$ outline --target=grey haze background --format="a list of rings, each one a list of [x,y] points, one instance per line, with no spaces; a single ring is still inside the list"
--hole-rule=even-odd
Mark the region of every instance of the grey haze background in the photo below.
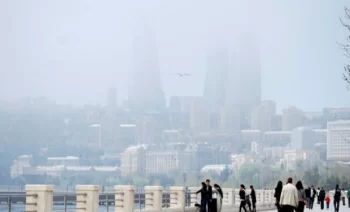
[[[169,1],[159,0],[137,0],[129,1],[107,0],[58,0],[54,1],[44,0],[0,0],[0,100],[10,100],[25,96],[46,96],[60,103],[77,105],[90,104],[101,104],[105,102],[107,89],[112,86],[118,87],[119,101],[127,99],[128,72],[131,68],[133,35],[137,29],[145,24],[152,28],[156,37],[163,87],[167,97],[174,95],[202,95],[206,69],[206,54],[210,46],[221,41],[230,43],[232,38],[244,32],[254,33],[258,35],[260,43],[262,74],[262,98],[276,100],[279,109],[293,104],[305,110],[318,110],[324,107],[341,107],[350,105],[350,94],[342,80],[342,68],[346,61],[335,42],[345,40],[346,32],[339,22],[339,16],[343,16],[344,5],[349,4],[347,0],[315,0],[311,1],[297,0],[234,1],[184,0]],[[181,79],[171,74],[174,72],[187,72],[193,74],[191,78]]]

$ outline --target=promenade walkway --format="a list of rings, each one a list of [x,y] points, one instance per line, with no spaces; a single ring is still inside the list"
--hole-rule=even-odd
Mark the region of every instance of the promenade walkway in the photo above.
[[[305,208],[304,212],[334,212],[334,208],[332,203],[331,202],[330,206],[328,210],[326,208],[323,210],[321,210],[320,205],[320,204],[315,203],[313,208],[312,210]],[[346,203],[346,206],[342,206],[344,205],[341,203],[339,208],[339,212],[350,212],[350,209]],[[273,210],[269,210],[265,212],[277,212],[277,209]],[[325,206],[326,207],[326,203]]]

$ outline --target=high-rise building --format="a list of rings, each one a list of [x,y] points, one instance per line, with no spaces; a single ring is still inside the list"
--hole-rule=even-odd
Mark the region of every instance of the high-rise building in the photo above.
[[[250,125],[251,123],[251,129],[254,129],[263,131],[271,131],[272,129],[273,118],[276,114],[276,103],[272,101],[262,101],[260,105],[257,107],[253,108],[251,115],[251,120]]]
[[[164,93],[162,88],[160,72],[158,61],[158,57],[156,45],[154,38],[151,34],[149,30],[144,30],[146,31],[140,33],[135,37],[133,45],[133,60],[132,69],[131,73],[129,77],[129,96],[128,100],[129,108],[134,111],[139,111],[143,112],[148,111],[161,111],[165,109],[165,98]]]
[[[261,100],[261,76],[260,57],[259,46],[253,36],[243,36],[238,39],[236,45],[235,43],[233,54],[230,63],[232,64],[231,69],[228,74],[227,88],[226,95],[226,104],[232,105],[232,104],[240,106],[241,116],[241,128],[248,128],[249,124],[249,118],[252,109],[256,107],[260,104]]]
[[[121,171],[123,176],[126,176],[133,173],[144,173],[145,167],[145,146],[143,145],[139,145],[137,146],[133,146],[129,147],[122,153],[121,154]]]
[[[282,130],[285,131],[290,131],[298,127],[303,126],[305,118],[304,115],[303,111],[302,111],[294,106],[282,110]]]
[[[328,131],[327,138],[327,160],[346,161],[350,161],[350,121],[348,120],[346,121],[340,121],[328,122],[328,128],[327,126]]]
[[[302,149],[309,150],[314,150],[317,142],[317,139],[315,131],[308,127],[296,127],[292,132],[291,140],[291,144],[292,148]]]
[[[221,107],[225,104],[225,97],[227,81],[227,77],[229,69],[229,55],[227,47],[214,47],[217,49],[210,51],[207,55],[207,69],[205,82],[204,89],[204,97],[208,106],[210,112],[219,112]]]

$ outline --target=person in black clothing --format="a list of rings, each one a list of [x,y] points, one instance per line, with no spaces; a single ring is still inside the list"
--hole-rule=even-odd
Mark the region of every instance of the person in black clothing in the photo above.
[[[254,185],[250,185],[251,193],[250,193],[252,201],[253,211],[254,212],[256,212],[256,195],[255,190],[253,186]]]
[[[307,200],[306,208],[309,208],[310,198],[311,193],[309,192],[311,192],[311,188],[309,186],[306,190],[305,188],[305,192]]]
[[[334,201],[333,199],[334,203],[334,208],[335,212],[339,212],[339,206],[341,198],[341,190],[340,190],[338,185],[337,184],[335,189],[334,196]]]
[[[241,212],[242,207],[243,208],[245,212],[247,212],[246,208],[245,207],[246,203],[246,199],[245,188],[243,184],[241,184],[240,187],[239,195],[240,197],[240,203],[239,212]]]
[[[326,195],[326,193],[323,187],[322,187],[319,192],[319,193],[318,197],[321,205],[321,210],[325,209],[324,208],[324,202]]]
[[[276,203],[275,204],[278,210],[278,212],[281,212],[282,210],[280,204],[279,205],[282,189],[283,189],[283,185],[282,181],[280,181],[277,183],[277,187],[276,185],[274,196],[276,200]]]
[[[201,184],[202,184],[202,188],[198,191],[197,190],[196,194],[200,193],[201,195],[201,199],[200,212],[206,212],[206,200],[207,192],[206,185],[203,181]]]
[[[206,188],[207,192],[205,200],[206,202],[206,206],[208,210],[208,212],[210,212],[211,207],[212,193],[212,186],[210,185],[210,181],[208,178],[206,181]]]

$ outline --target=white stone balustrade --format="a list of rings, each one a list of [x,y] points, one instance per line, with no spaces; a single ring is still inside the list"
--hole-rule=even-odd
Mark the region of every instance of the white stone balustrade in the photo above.
[[[99,208],[99,193],[100,187],[95,185],[77,185],[76,188],[76,211],[95,212],[97,212]]]
[[[197,196],[196,192],[201,189],[199,188],[201,187],[189,187],[188,189],[190,193],[190,206],[194,206],[197,202]]]
[[[162,186],[147,186],[144,188],[145,194],[145,210],[154,211],[158,212],[162,211],[163,190]]]
[[[134,210],[134,204],[130,204],[130,203],[134,203],[134,197],[135,199],[134,193],[135,189],[133,186],[125,185],[117,185],[119,186],[115,186],[115,212],[133,212]]]
[[[170,196],[170,208],[182,209],[180,210],[183,211],[185,210],[186,202],[186,188],[184,187],[171,187],[169,188]]]
[[[52,212],[53,204],[53,194],[54,186],[52,185],[26,185],[25,189],[26,191],[26,211],[35,211],[40,212],[38,211]]]
[[[185,187],[169,187],[170,201],[170,208],[163,208],[163,188],[160,186],[147,186],[144,188],[145,202],[145,206],[144,211],[151,212],[160,212],[164,211],[179,212],[194,212],[200,210],[194,206],[197,201],[197,196],[196,192],[201,188],[198,187],[191,187],[187,189],[190,191],[189,203],[186,203],[186,199],[188,200]],[[26,211],[47,212],[53,212],[53,198],[54,186],[50,185],[26,185]],[[99,206],[99,195],[100,187],[95,185],[76,185],[76,211],[94,212],[98,212]],[[115,203],[114,212],[132,212],[139,211],[134,209],[135,197],[135,189],[133,186],[123,185],[118,185],[114,187]],[[223,188],[223,194],[224,194],[222,212],[233,212],[237,211],[240,203],[239,194],[239,189]],[[273,190],[256,190],[257,204],[258,211],[267,210],[275,209],[275,201],[273,196],[274,192]]]
[[[223,191],[223,205],[233,206],[235,203],[235,190],[231,188],[224,188],[222,189]]]

